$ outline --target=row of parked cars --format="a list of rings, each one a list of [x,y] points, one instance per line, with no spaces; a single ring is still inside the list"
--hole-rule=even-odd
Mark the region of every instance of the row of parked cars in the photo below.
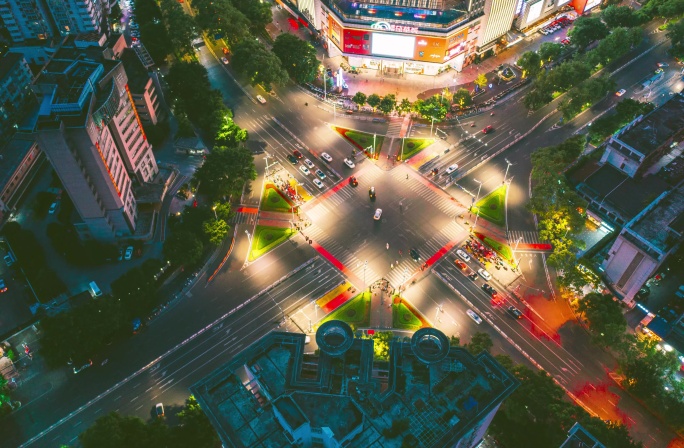
[[[555,20],[540,30],[541,33],[545,35],[551,34],[559,30],[568,26],[573,23],[573,20],[565,16],[563,16]]]

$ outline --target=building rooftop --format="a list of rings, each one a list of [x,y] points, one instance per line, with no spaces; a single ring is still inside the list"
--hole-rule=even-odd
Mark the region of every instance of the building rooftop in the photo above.
[[[665,196],[650,210],[645,213],[629,226],[632,231],[648,241],[662,252],[666,252],[672,248],[677,241],[682,239],[681,227],[684,214],[684,184]]]
[[[356,447],[400,447],[403,437],[386,438],[382,431],[390,428],[394,419],[408,419],[408,432],[418,439],[421,447],[441,447],[454,445],[518,387],[518,381],[486,352],[474,357],[461,347],[449,347],[449,341],[444,334],[434,329],[419,330],[410,340],[396,338],[390,342],[389,360],[374,359],[374,340],[355,338],[347,324],[331,320],[320,327],[316,335],[319,351],[315,354],[305,354],[305,334],[272,333],[247,348],[195,385],[191,389],[227,446],[236,447],[292,446],[290,435],[279,422],[278,415],[294,430],[305,424],[331,432],[339,442],[354,430],[360,430],[348,445]]]
[[[0,79],[4,79],[13,69],[16,64],[22,59],[23,59],[23,55],[18,53],[12,53],[10,52],[0,59]]]
[[[0,148],[0,192],[4,189],[7,183],[14,174],[16,170],[32,147],[36,142],[35,135],[31,134],[16,133],[8,143],[4,147]]]
[[[131,92],[135,94],[143,93],[144,90],[150,78],[148,73],[134,49],[126,48],[121,55],[121,59],[124,65],[124,68],[128,77],[128,85]]]
[[[636,124],[615,137],[614,138],[626,144],[645,155],[647,155],[656,150],[671,139],[684,131],[684,95],[678,93],[660,107],[645,116]]]
[[[632,178],[608,163],[593,171],[588,169],[584,172],[590,173],[578,187],[581,192],[590,197],[597,203],[604,203],[622,214],[627,222],[636,216],[661,194],[670,188],[666,182],[657,176],[653,175],[640,178]]]

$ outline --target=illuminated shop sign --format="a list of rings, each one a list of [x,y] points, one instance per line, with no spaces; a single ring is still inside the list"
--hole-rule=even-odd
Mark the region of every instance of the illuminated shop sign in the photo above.
[[[371,25],[371,29],[406,33],[417,34],[419,31],[417,27],[404,26],[400,25],[395,25],[384,21],[379,21],[381,22],[376,22]]]

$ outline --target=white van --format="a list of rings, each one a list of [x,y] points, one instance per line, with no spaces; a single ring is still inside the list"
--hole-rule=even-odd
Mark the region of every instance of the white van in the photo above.
[[[102,296],[102,292],[101,291],[97,285],[96,282],[93,281],[89,283],[89,291],[92,297],[95,298]]]

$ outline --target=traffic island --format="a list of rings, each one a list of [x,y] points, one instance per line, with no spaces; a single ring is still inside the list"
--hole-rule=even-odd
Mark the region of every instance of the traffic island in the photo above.
[[[264,211],[278,212],[289,213],[294,205],[273,183],[269,183],[265,185],[262,197],[260,209]]]
[[[253,261],[262,256],[282,243],[292,236],[296,231],[289,227],[281,227],[257,225],[255,229],[248,260]]]
[[[295,178],[290,178],[288,182],[289,182],[290,187],[294,189],[296,193],[301,199],[302,201],[307,202],[314,198],[300,183],[298,183]]]
[[[434,139],[416,138],[407,138],[398,140],[399,146],[396,152],[397,156],[397,160],[402,161],[407,160],[433,144],[435,141]]]
[[[507,188],[507,185],[504,184],[481,199],[471,208],[471,214],[477,214],[479,210],[479,217],[499,226],[504,227],[506,223],[505,220],[505,204]]]
[[[317,326],[322,324],[330,320],[340,320],[349,324],[354,328],[367,328],[370,324],[371,293],[365,292],[355,296],[347,302],[340,306],[334,311],[321,320]]]
[[[421,328],[426,328],[431,327],[430,323],[423,317],[421,313],[408,302],[399,296],[395,296],[392,311],[392,328],[397,329],[415,331]]]
[[[382,145],[384,140],[384,136],[349,129],[336,126],[332,126],[332,128],[355,148],[365,153],[367,157],[374,159],[378,159]]]
[[[515,265],[514,257],[513,256],[513,252],[510,246],[494,239],[477,232],[475,232],[476,237],[482,241],[485,245],[489,247],[497,253],[503,260],[507,262],[511,265]]]

